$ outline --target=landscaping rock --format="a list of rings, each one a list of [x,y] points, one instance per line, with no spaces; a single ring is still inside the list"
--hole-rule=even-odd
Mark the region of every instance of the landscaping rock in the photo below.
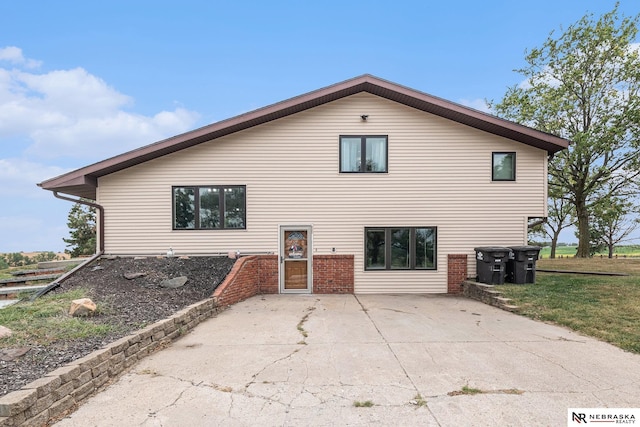
[[[14,348],[0,349],[0,360],[7,362],[13,361],[14,360],[27,353],[30,349],[30,347],[17,347],[19,348]]]
[[[10,329],[0,325],[0,338],[4,338],[9,337],[12,335],[12,331]]]
[[[188,280],[189,279],[185,276],[181,276],[165,280],[160,283],[159,286],[165,288],[171,288],[173,289],[181,287],[185,285]]]
[[[147,275],[147,273],[139,272],[135,273],[125,273],[124,276],[127,280],[132,280],[136,278],[143,277]]]
[[[96,310],[97,306],[91,299],[87,298],[83,298],[81,299],[73,300],[69,312],[70,315],[76,317],[83,316],[87,316],[93,314]]]

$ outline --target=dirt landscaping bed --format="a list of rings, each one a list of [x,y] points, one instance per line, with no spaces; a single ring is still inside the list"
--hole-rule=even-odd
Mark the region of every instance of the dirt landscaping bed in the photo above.
[[[80,339],[64,339],[42,345],[38,343],[28,343],[13,349],[6,344],[7,339],[0,340],[0,396],[19,389],[30,382],[57,368],[86,355],[145,326],[170,316],[185,307],[209,297],[231,270],[235,261],[225,257],[202,257],[180,258],[153,257],[139,258],[107,258],[103,257],[86,266],[67,279],[50,293],[59,294],[79,289],[97,304],[98,312],[88,320],[96,324],[109,326],[109,332],[105,335]],[[184,276],[189,280],[183,286],[175,288],[160,287],[163,280]],[[26,350],[22,356],[14,355]]]

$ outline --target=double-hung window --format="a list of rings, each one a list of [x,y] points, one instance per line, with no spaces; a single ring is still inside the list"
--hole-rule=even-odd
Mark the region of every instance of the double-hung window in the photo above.
[[[246,190],[245,186],[177,186],[172,188],[173,204],[173,229],[246,229]]]
[[[346,136],[340,136],[340,173],[384,173],[388,171],[387,155],[388,151],[387,136]]]
[[[366,258],[365,265],[365,270],[398,270],[421,269],[436,269],[436,227],[366,227],[365,232],[365,254]]]
[[[492,152],[492,181],[515,181],[516,177],[516,152]]]

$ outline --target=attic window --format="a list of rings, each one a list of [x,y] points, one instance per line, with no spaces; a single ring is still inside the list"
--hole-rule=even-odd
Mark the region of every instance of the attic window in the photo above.
[[[246,191],[245,186],[190,186],[186,187],[173,187],[173,230],[204,229],[245,229],[246,207],[245,195]]]
[[[388,147],[387,140],[387,136],[340,136],[340,173],[386,173],[388,169],[387,158]]]
[[[492,181],[515,181],[516,177],[516,152],[494,152],[492,155]]]

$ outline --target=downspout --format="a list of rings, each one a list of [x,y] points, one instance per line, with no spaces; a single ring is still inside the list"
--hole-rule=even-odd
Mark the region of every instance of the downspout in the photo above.
[[[104,252],[104,209],[101,205],[91,202],[85,200],[69,198],[69,197],[59,195],[57,191],[53,191],[53,193],[56,198],[93,207],[99,210],[100,214],[99,240],[100,244],[100,248],[94,255],[87,259],[77,266],[54,281],[33,295],[30,299],[32,301],[47,293],[60,285],[63,281],[101,256]]]
[[[98,209],[100,217],[98,234],[99,240],[99,248],[98,253],[101,254],[104,252],[104,208],[99,204],[80,199],[75,199],[65,196],[59,195],[57,191],[53,191],[54,196],[59,199],[89,206]]]

